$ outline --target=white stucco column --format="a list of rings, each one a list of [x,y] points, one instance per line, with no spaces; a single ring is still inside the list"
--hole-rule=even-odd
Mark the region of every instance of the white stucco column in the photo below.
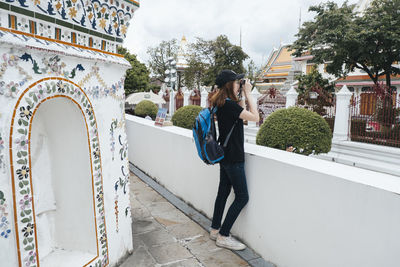
[[[158,105],[158,108],[162,108],[162,104],[160,102]],[[162,94],[160,95],[161,90],[155,95],[161,96],[162,98]],[[151,91],[151,92],[155,94],[154,91]]]
[[[207,101],[208,93],[203,86],[201,93],[201,107],[206,108],[207,106]]]
[[[251,97],[252,97],[255,104],[256,106],[257,111],[258,109],[258,99],[260,96],[261,95],[256,87],[255,86],[251,93]],[[249,127],[257,127],[257,122],[249,121],[248,124]]]
[[[169,115],[172,117],[174,113],[175,107],[175,94],[174,90],[171,89],[170,92],[169,107]]]
[[[396,90],[397,94],[396,99],[396,108],[400,108],[400,86],[396,86]]]
[[[356,110],[356,114],[360,115],[361,99],[361,91],[362,87],[357,87],[359,88],[355,88],[354,93],[354,101],[358,101],[355,103],[357,103],[356,108],[355,106]]]
[[[334,141],[344,141],[348,140],[349,121],[350,105],[350,101],[352,94],[348,89],[345,84],[342,89],[336,94],[336,110],[334,127],[333,138]]]
[[[184,99],[183,106],[185,106],[189,105],[189,101],[190,93],[191,93],[186,87],[183,92],[184,96]]]
[[[161,88],[159,92],[158,91],[158,95],[162,97],[164,93],[163,89]]]
[[[296,105],[296,101],[298,97],[298,93],[297,92],[294,88],[293,85],[289,90],[286,95],[286,108],[288,108]]]

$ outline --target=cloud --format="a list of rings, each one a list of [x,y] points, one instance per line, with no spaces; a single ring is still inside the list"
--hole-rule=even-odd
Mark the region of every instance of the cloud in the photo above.
[[[123,44],[143,62],[147,62],[148,58],[146,51],[149,46],[157,46],[162,40],[179,39],[185,35],[189,42],[194,41],[195,37],[200,37],[206,39],[213,39],[222,34],[226,35],[232,43],[239,45],[240,41],[240,28],[242,33],[242,48],[259,67],[263,64],[274,47],[279,47],[281,42],[286,43],[294,42],[299,23],[300,9],[302,14],[302,21],[311,19],[314,15],[307,12],[309,6],[320,2],[313,0],[283,0],[279,1],[273,0],[249,0],[245,1],[235,0],[141,0],[140,8],[136,11],[125,40]],[[333,0],[339,4],[343,4],[344,0]],[[353,4],[356,0],[349,2]]]

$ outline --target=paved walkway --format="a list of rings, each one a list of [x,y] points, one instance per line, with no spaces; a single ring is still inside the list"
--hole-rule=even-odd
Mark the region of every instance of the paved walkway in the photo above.
[[[159,267],[163,266],[174,267],[224,267],[249,266],[248,263],[229,250],[220,248],[216,246],[214,241],[210,240],[208,232],[193,221],[146,184],[141,181],[137,176],[131,174],[131,181],[130,186],[133,223],[132,222],[134,252],[120,267],[150,267],[155,266]]]

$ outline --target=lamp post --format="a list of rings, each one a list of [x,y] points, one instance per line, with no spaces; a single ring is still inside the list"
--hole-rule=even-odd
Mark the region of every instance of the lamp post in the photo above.
[[[167,63],[168,68],[165,72],[166,75],[165,82],[169,88],[173,89],[174,91],[177,77],[176,62],[173,57],[169,57]]]
[[[173,57],[169,57],[167,63],[168,68],[165,72],[166,75],[165,82],[170,89],[169,109],[169,114],[172,118],[172,116],[174,112],[175,105],[174,104],[174,92],[176,81],[177,74],[176,69],[176,62]]]

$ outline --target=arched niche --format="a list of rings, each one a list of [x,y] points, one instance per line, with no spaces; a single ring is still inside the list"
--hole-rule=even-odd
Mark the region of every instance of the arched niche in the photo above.
[[[20,266],[60,266],[104,266],[108,264],[108,250],[103,199],[103,190],[100,149],[95,116],[92,105],[82,89],[70,81],[59,78],[45,78],[33,84],[25,90],[18,100],[14,110],[10,134],[10,157],[12,177],[14,209],[19,262]]]

